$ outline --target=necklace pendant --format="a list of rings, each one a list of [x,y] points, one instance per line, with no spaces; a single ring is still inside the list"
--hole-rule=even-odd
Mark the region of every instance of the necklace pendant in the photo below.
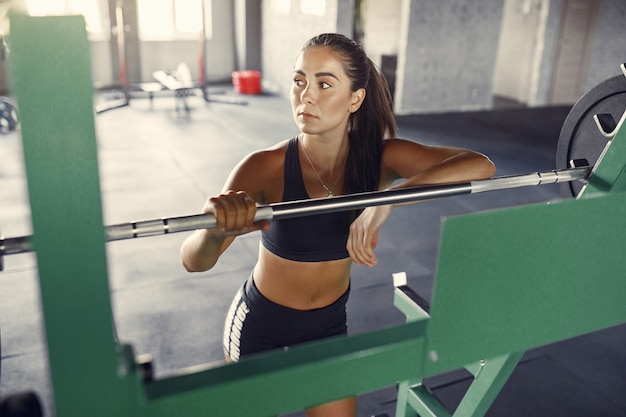
[[[333,197],[333,195],[332,191],[329,191],[327,197],[328,198]]]

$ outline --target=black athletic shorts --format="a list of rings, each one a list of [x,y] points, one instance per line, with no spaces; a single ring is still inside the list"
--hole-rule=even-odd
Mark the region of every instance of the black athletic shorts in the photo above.
[[[349,288],[338,300],[326,307],[310,310],[296,310],[275,303],[264,297],[258,290],[251,275],[240,289],[234,299],[227,315],[224,329],[223,342],[224,351],[231,359],[236,361],[247,355],[275,349],[281,349],[301,343],[332,336],[347,334],[347,322],[346,305],[349,294]]]

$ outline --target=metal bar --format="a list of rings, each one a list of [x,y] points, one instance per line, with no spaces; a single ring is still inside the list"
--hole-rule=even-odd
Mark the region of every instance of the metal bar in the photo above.
[[[463,397],[456,410],[454,416],[481,417],[485,415],[499,394],[518,364],[525,352],[513,352],[489,359],[481,363],[480,369],[475,376],[473,381]]]
[[[578,180],[587,180],[591,174],[593,166],[584,166],[566,169],[556,170],[504,177],[481,180],[471,182],[472,186],[472,193],[476,193],[488,191],[493,191],[528,186],[532,186],[548,184],[553,184]]]
[[[216,367],[210,364],[180,370],[178,374],[146,383],[139,395],[143,413],[136,413],[131,416],[163,417],[177,415],[193,416],[208,415],[207,410],[218,410],[219,417],[261,416],[282,415],[287,412],[377,389],[414,377],[421,377],[428,321],[405,323],[391,327],[355,335],[330,338],[292,347],[285,351],[266,352],[226,366]]]
[[[573,168],[494,178],[463,183],[413,187],[381,191],[377,191],[330,197],[277,203],[259,206],[254,221],[284,219],[322,214],[332,212],[345,211],[380,205],[409,203],[455,196],[522,187],[556,183],[587,179],[592,171],[591,166]],[[105,226],[106,241],[113,241],[195,230],[196,229],[217,227],[215,217],[209,214],[196,214],[185,216],[138,221]],[[13,238],[0,238],[0,256],[33,251],[30,235]]]
[[[0,256],[18,254],[33,251],[32,247],[31,236],[25,236],[10,238],[5,239],[0,236]]]

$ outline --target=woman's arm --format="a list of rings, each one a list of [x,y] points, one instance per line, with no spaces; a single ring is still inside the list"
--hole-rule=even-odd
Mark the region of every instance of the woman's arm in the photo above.
[[[381,175],[381,188],[393,189],[424,185],[428,185],[461,182],[492,177],[495,173],[495,165],[485,156],[476,152],[459,148],[427,146],[404,140],[395,139],[386,140],[382,158]],[[391,213],[393,205],[367,207],[351,225],[347,248],[354,262],[358,265],[366,265],[371,267],[377,263],[377,259],[374,253],[378,238],[378,231]],[[398,179],[405,179],[395,184],[391,184]]]
[[[217,224],[217,228],[207,229],[198,229],[185,240],[181,246],[180,253],[181,261],[186,270],[190,272],[201,272],[212,268],[216,263],[221,255],[229,246],[233,242],[235,237],[253,231],[266,229],[270,226],[268,221],[254,222],[257,204],[267,202],[268,196],[274,196],[276,187],[282,191],[282,186],[276,182],[276,165],[280,169],[281,165],[277,163],[277,151],[259,151],[250,155],[234,168],[227,180],[221,194],[208,198],[203,206],[202,213],[209,213],[215,216]]]
[[[180,251],[181,261],[185,269],[189,272],[201,272],[211,269],[216,263],[219,257],[230,244],[234,238],[225,239],[218,236],[212,236],[212,232],[207,229],[197,229],[182,243]]]
[[[256,203],[244,192],[237,192],[230,191],[208,199],[203,208],[202,213],[209,213],[215,216],[218,227],[210,229],[198,229],[183,242],[180,251],[181,261],[187,272],[201,272],[213,268],[220,256],[234,240],[235,236],[257,230],[265,226],[263,222],[256,224],[253,221],[256,211]]]
[[[494,175],[496,170],[494,165],[489,158],[482,154],[471,150],[451,147],[428,146],[405,140],[395,139],[386,140],[383,152],[381,172],[381,188],[403,188],[412,186],[455,183],[488,178]],[[391,183],[399,178],[405,180],[391,186]]]

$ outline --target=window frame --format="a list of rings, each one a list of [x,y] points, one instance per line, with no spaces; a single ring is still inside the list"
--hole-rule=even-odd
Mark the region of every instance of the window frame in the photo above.
[[[177,2],[179,7],[184,7],[180,4],[185,0],[163,0],[168,3],[169,12],[161,12],[169,16],[171,30],[163,34],[151,33],[148,30],[142,29],[142,7],[154,11],[154,2],[150,0],[137,0],[137,14],[138,34],[140,41],[162,41],[197,40],[203,33],[207,39],[211,38],[211,23],[209,18],[204,24],[204,29],[202,20],[199,23],[199,28],[191,31],[180,31],[177,22]],[[205,12],[211,10],[211,0],[196,0],[198,4],[199,9],[197,14],[202,18],[202,3],[205,2]]]

